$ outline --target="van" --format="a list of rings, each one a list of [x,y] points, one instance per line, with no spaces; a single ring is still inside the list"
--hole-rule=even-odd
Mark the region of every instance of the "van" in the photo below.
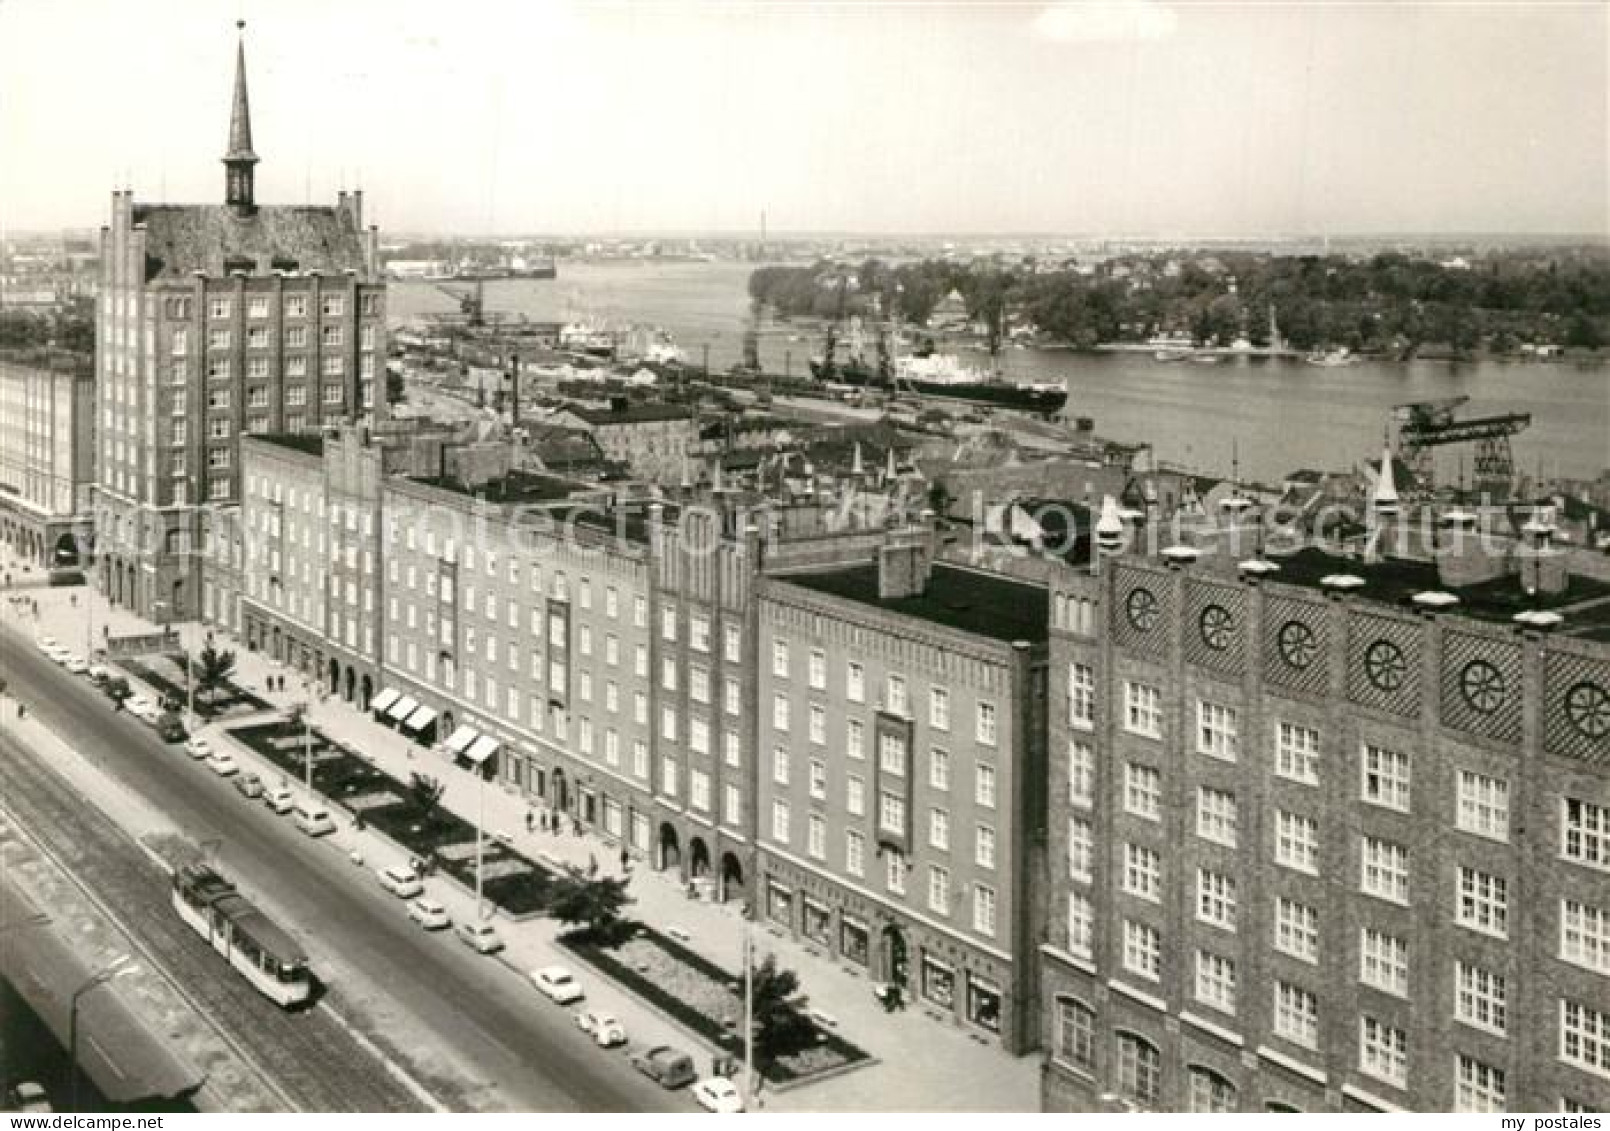
[[[657,1046],[629,1057],[632,1066],[667,1089],[676,1089],[693,1082],[697,1075],[692,1058],[689,1054],[669,1046]]]
[[[313,802],[304,801],[298,803],[293,812],[293,820],[297,827],[310,837],[316,837],[334,832],[336,826],[329,812],[323,806]]]

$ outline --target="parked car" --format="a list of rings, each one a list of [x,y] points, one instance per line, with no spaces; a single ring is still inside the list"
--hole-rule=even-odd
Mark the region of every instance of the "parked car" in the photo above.
[[[451,926],[451,920],[446,910],[439,902],[427,897],[421,897],[412,901],[408,907],[409,918],[418,923],[426,930],[445,930]]]
[[[102,692],[115,703],[123,704],[134,694],[126,678],[109,674],[101,687]]]
[[[103,688],[112,677],[111,672],[105,666],[98,664],[91,664],[88,668],[88,676],[92,683]]]
[[[263,795],[263,799],[268,808],[277,814],[283,815],[292,812],[295,807],[295,797],[291,790],[282,784],[265,788]]]
[[[658,1083],[665,1089],[674,1089],[692,1083],[697,1076],[691,1055],[670,1046],[661,1045],[633,1054],[630,1059],[633,1067]]]
[[[67,648],[57,645],[48,650],[46,654],[57,664],[65,667],[74,656]]]
[[[697,1102],[707,1110],[718,1113],[740,1113],[745,1110],[742,1094],[732,1080],[721,1076],[715,1076],[697,1081],[692,1087],[691,1092]]]
[[[126,698],[124,705],[126,710],[132,715],[142,721],[149,722],[156,717],[156,707],[150,700],[139,694],[133,694]]]
[[[186,740],[187,734],[182,718],[172,711],[158,714],[151,721],[159,736],[164,742],[175,743]]]
[[[560,1005],[566,1005],[582,1000],[585,995],[582,987],[571,972],[561,966],[551,966],[530,972],[529,976],[536,988],[551,1000]]]
[[[209,743],[204,739],[192,737],[185,744],[185,751],[190,758],[199,761],[208,759],[212,753],[212,749]]]
[[[26,1114],[51,1114],[54,1110],[43,1087],[38,1083],[29,1081],[19,1083],[9,1091],[7,1107],[10,1111]]]
[[[60,647],[58,643],[53,637],[48,636],[36,637],[36,648],[47,655],[50,655]]]
[[[221,777],[227,777],[239,773],[239,766],[233,754],[227,750],[216,750],[206,760],[206,765]]]
[[[602,1048],[610,1048],[627,1043],[626,1031],[620,1021],[610,1014],[597,1011],[587,1011],[576,1014],[576,1025]]]
[[[455,932],[461,941],[480,954],[491,954],[503,949],[504,943],[493,927],[484,923],[463,922],[458,925]]]
[[[245,773],[236,777],[234,783],[235,788],[246,798],[254,799],[264,796],[264,785],[259,775],[252,773]]]
[[[377,870],[377,876],[382,887],[401,898],[410,898],[420,895],[424,889],[422,881],[412,868],[407,866],[391,866]]]
[[[317,837],[333,833],[336,827],[333,819],[327,809],[320,804],[310,801],[303,801],[295,805],[292,811],[293,821],[300,830],[310,837]]]
[[[69,655],[65,661],[64,666],[69,673],[80,675],[87,674],[89,670],[89,666],[86,661],[76,655]]]

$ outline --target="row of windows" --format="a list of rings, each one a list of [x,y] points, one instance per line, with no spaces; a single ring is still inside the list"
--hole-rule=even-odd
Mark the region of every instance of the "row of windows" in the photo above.
[[[247,318],[267,319],[271,311],[271,300],[269,295],[247,295],[244,305]],[[191,316],[191,298],[175,295],[166,299],[166,314],[169,319],[184,320]],[[345,314],[345,295],[328,293],[320,295],[320,313],[327,317],[337,317]],[[308,297],[300,294],[283,295],[283,312],[286,317],[297,318],[306,317],[308,309]],[[226,297],[212,297],[207,304],[208,317],[212,319],[226,319],[232,316],[234,308],[232,300]],[[359,307],[362,314],[368,316],[378,315],[381,310],[381,297],[377,292],[359,295]]]
[[[1159,1047],[1137,1034],[1121,1030],[1114,1034],[1112,1079],[1119,1096],[1142,1107],[1154,1107],[1163,1101],[1162,1053]],[[1366,1014],[1358,1020],[1358,1068],[1362,1072],[1401,1089],[1408,1086],[1409,1056],[1407,1032]],[[1562,1060],[1597,1073],[1605,1072],[1610,1016],[1574,1002],[1560,1002],[1559,1055]],[[1077,999],[1060,996],[1055,999],[1053,1054],[1059,1062],[1089,1074],[1097,1069],[1096,1011]],[[1453,1055],[1454,1109],[1463,1112],[1500,1112],[1508,1109],[1507,1079],[1504,1070],[1462,1052]],[[1231,1111],[1238,1110],[1237,1090],[1232,1082],[1213,1070],[1189,1065],[1187,1109],[1193,1112]],[[1275,1026],[1301,1031],[1315,1024],[1311,995],[1278,982],[1274,991]],[[1578,1110],[1577,1102],[1562,1097],[1562,1110]]]

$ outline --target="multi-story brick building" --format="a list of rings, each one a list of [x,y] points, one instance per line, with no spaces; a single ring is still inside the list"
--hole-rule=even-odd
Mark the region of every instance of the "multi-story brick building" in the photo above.
[[[102,229],[102,274],[97,313],[97,487],[98,583],[114,600],[156,620],[190,619],[201,612],[198,548],[204,508],[239,505],[240,435],[316,432],[325,424],[383,415],[384,282],[377,265],[378,232],[363,227],[361,193],[342,193],[334,207],[257,205],[254,190],[255,166],[242,46],[237,56],[223,205],[139,204],[128,191],[113,192],[111,224]]]
[[[46,568],[78,568],[90,520],[90,492],[93,482],[94,371],[91,359],[70,355],[43,355],[20,360],[0,359],[0,539],[24,560]]]
[[[1041,586],[932,559],[927,532],[901,533],[858,561],[766,577],[761,583],[758,626],[757,817],[761,867],[758,915],[880,982],[914,1005],[988,1035],[1015,1053],[1038,1042],[1036,951],[1042,928],[1034,878],[1043,840],[1047,592]]]
[[[1610,626],[1579,585],[1552,574],[1546,545],[1514,552],[1531,588],[1439,546],[1439,561],[1335,559],[1312,549],[1269,563],[1210,562],[1176,549],[1170,565],[1128,557],[1104,559],[1098,573],[1068,571],[1052,585],[1049,924],[1043,949],[1044,1107],[1057,1110],[1606,1110],[1610,1092]],[[1560,607],[1558,628],[1537,604]]]
[[[624,397],[615,397],[607,409],[570,405],[555,417],[557,421],[589,431],[607,458],[628,465],[634,475],[650,481],[670,485],[678,483],[690,475],[689,454],[699,439],[693,413],[685,406],[661,403],[629,403]]]

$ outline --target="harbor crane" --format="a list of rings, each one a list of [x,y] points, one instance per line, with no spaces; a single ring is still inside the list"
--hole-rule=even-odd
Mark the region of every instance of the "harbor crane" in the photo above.
[[[466,325],[471,328],[482,328],[485,324],[484,281],[477,276],[472,291],[467,292],[439,283],[435,284],[437,290],[458,303],[460,307],[460,314],[464,317]]]
[[[1457,444],[1474,444],[1474,478],[1477,491],[1498,498],[1507,497],[1513,488],[1515,476],[1513,453],[1509,439],[1531,425],[1531,414],[1509,413],[1484,417],[1459,419],[1455,414],[1470,398],[1461,395],[1439,400],[1405,403],[1394,406],[1393,414],[1398,426],[1398,454],[1412,472],[1418,492],[1429,494],[1434,488],[1434,448]]]

